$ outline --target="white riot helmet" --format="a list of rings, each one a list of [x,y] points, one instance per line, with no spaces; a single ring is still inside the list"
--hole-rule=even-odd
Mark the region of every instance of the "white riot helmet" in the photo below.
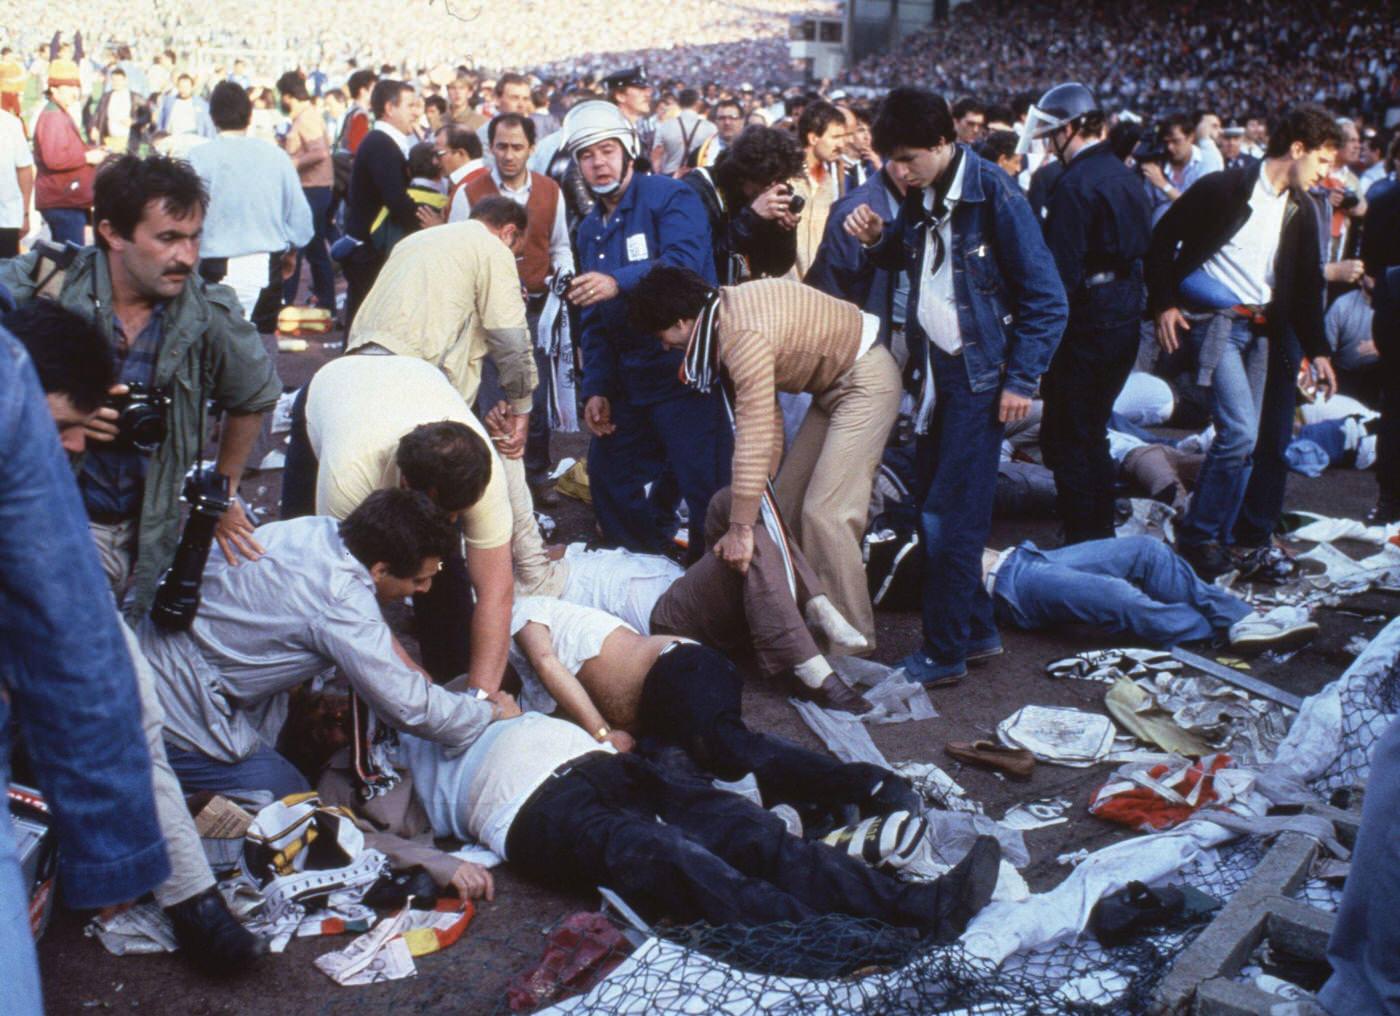
[[[624,152],[623,177],[629,163],[638,157],[640,149],[637,132],[631,123],[615,104],[602,100],[586,100],[570,109],[564,119],[561,129],[563,136],[561,146],[575,161],[582,150],[603,140],[614,139],[620,142]],[[606,190],[595,193],[609,193],[620,185],[620,179]]]
[[[1071,82],[1055,86],[1043,94],[1038,102],[1030,107],[1017,151],[1023,154],[1029,151],[1033,141],[1046,139],[1053,132],[1066,125],[1075,123],[1088,114],[1100,110],[1097,102],[1088,88],[1081,84]]]

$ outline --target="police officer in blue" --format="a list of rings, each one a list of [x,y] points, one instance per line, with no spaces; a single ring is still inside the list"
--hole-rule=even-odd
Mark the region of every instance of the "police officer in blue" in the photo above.
[[[713,285],[715,274],[707,215],[695,191],[678,180],[635,172],[639,141],[631,124],[614,104],[594,99],[575,106],[564,120],[565,144],[597,202],[577,231],[578,272],[565,297],[579,309],[584,422],[593,436],[587,459],[593,506],[605,541],[641,552],[661,553],[673,546],[674,514],[658,495],[674,481],[689,508],[691,557],[703,551],[704,514],[712,496],[729,482],[733,438],[717,389],[704,395],[680,382],[681,351],[668,351],[651,336],[634,333],[627,325],[625,297],[655,264],[691,268]]]
[[[1106,118],[1087,87],[1070,82],[1048,90],[1030,112],[1022,144],[1042,138],[1065,168],[1049,197],[1043,231],[1069,300],[1069,322],[1040,387],[1045,404],[1040,435],[1044,459],[1054,472],[1065,544],[1114,537],[1114,468],[1106,431],[1113,406],[1135,362],[1146,297],[1142,261],[1151,237],[1151,210],[1139,179],[1117,156],[1106,140]]]

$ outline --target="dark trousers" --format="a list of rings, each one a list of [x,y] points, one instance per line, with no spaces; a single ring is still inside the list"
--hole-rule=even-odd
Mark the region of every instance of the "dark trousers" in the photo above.
[[[613,889],[650,921],[665,916],[679,922],[706,921],[713,925],[749,925],[802,921],[827,913],[847,914],[928,932],[936,929],[940,888],[933,884],[901,883],[824,844],[790,836],[782,820],[739,795],[716,789],[706,780],[666,772],[634,754],[589,753],[551,777],[524,803],[506,840],[509,860],[529,877],[563,888],[603,885]]]
[[[1377,452],[1376,475],[1378,490],[1378,504],[1400,506],[1400,334],[1382,336],[1378,330],[1377,335],[1382,351],[1382,358],[1377,368],[1381,383],[1380,421],[1377,436]]]
[[[260,333],[268,334],[276,332],[278,312],[281,306],[281,255],[271,253],[268,257],[268,283],[259,294],[250,319]],[[227,275],[228,258],[204,258],[199,261],[198,273],[205,281],[215,284],[221,283]],[[309,510],[301,514],[311,514]]]
[[[1243,547],[1257,547],[1269,544],[1282,515],[1289,469],[1285,451],[1293,438],[1293,426],[1297,403],[1297,379],[1302,357],[1301,349],[1296,339],[1285,339],[1270,337],[1267,373],[1258,434],[1253,454],[1253,465],[1240,510],[1233,529],[1233,543]]]
[[[644,750],[662,745],[682,748],[700,768],[730,782],[754,773],[766,807],[785,802],[802,810],[808,806],[829,809],[868,803],[877,785],[898,778],[882,768],[864,763],[844,763],[825,753],[814,752],[777,737],[748,729],[741,715],[742,678],[729,658],[706,646],[685,643],[661,655],[646,676],[639,707],[638,726]]]
[[[345,310],[345,328],[348,333],[360,306],[372,288],[386,259],[375,251],[369,243],[360,245],[340,266],[347,282],[347,296]]]
[[[1109,453],[1107,429],[1114,403],[1137,358],[1138,322],[1134,319],[1118,325],[1091,331],[1073,327],[1067,331],[1041,384],[1045,404],[1040,433],[1045,464],[1054,470],[1058,513],[1064,528],[1064,542],[1068,544],[1114,537],[1114,486],[1117,469]]]
[[[918,488],[924,500],[918,523],[926,560],[921,594],[925,651],[935,663],[953,665],[963,662],[969,650],[998,643],[991,599],[982,584],[981,556],[989,535],[1004,426],[998,421],[1000,389],[973,392],[962,356],[949,356],[934,347],[931,354],[937,401],[929,432],[918,440]]]
[[[552,365],[546,355],[535,347],[533,355],[539,380],[533,396],[524,455],[524,464],[528,481],[533,485],[546,481],[551,468],[550,439],[551,431],[547,401],[548,393],[545,378]],[[506,397],[499,380],[499,373],[494,362],[488,357],[483,362],[476,406],[477,415],[483,420],[492,408]],[[538,316],[533,314],[527,317],[530,333],[534,334]]]
[[[663,508],[665,485],[658,482],[669,469],[689,510],[689,544],[692,560],[703,552],[706,508],[715,493],[729,482],[733,439],[717,390],[707,395],[685,390],[664,401],[640,407],[617,398],[610,403],[615,432],[606,438],[592,438],[587,465],[594,508],[605,542],[641,553],[664,553],[670,549],[674,527]],[[644,489],[653,483],[650,495]]]
[[[429,590],[413,597],[414,622],[424,667],[437,683],[445,683],[468,670],[470,659],[470,632],[474,603],[470,577],[465,559],[459,551],[445,559]],[[305,411],[309,383],[298,394],[291,409],[291,429],[283,474],[281,518],[288,519],[314,514],[319,465],[307,435]]]
[[[311,277],[311,291],[315,298],[317,306],[328,310],[335,315],[335,293],[334,270],[330,257],[327,237],[330,227],[329,216],[332,198],[332,188],[328,187],[302,188],[311,210],[314,232],[310,242],[298,252],[295,271],[285,282],[282,295],[284,304],[295,304],[300,284],[303,256],[310,265]]]
[[[0,259],[6,259],[16,257],[20,254],[20,246],[21,234],[19,228],[0,229]]]
[[[81,209],[72,209],[61,208],[41,210],[40,214],[49,227],[53,242],[59,244],[70,243],[82,247],[85,243],[85,230],[87,223],[87,213]]]

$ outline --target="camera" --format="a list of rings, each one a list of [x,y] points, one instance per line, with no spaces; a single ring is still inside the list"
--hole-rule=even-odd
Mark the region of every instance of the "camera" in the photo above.
[[[1348,190],[1341,199],[1340,206],[1341,210],[1351,210],[1359,205],[1361,198],[1355,191]]]
[[[789,202],[789,212],[795,216],[800,214],[803,210],[806,203],[805,198],[801,195],[793,194]]]
[[[111,397],[106,406],[116,410],[118,434],[115,443],[117,447],[133,448],[145,452],[153,451],[164,442],[167,432],[166,416],[172,404],[171,396],[164,389],[137,382],[129,382],[127,395]]]
[[[204,570],[212,544],[215,526],[231,504],[227,478],[211,465],[192,469],[186,478],[181,497],[191,508],[172,564],[161,578],[150,614],[155,623],[170,631],[183,631],[190,627],[200,604],[200,589]]]
[[[1143,165],[1151,163],[1162,165],[1166,163],[1169,157],[1165,145],[1161,139],[1161,131],[1154,129],[1144,135],[1132,151],[1132,156],[1134,163],[1140,170]]]

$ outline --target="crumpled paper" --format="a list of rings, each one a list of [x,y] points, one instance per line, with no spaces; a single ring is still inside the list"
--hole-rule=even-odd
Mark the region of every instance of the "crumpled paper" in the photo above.
[[[1039,761],[1079,768],[1091,766],[1103,760],[1113,746],[1115,731],[1112,721],[1106,716],[1066,707],[1051,707],[1031,704],[1023,707],[998,725],[996,731],[1001,742],[1009,747],[1029,750]]]

